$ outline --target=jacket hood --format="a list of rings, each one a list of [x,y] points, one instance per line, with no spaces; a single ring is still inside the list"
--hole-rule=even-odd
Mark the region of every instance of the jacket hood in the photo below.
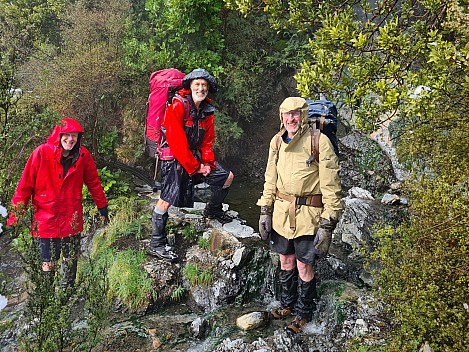
[[[280,126],[283,127],[282,113],[287,112],[294,110],[298,110],[301,111],[301,126],[306,125],[308,121],[308,105],[305,99],[300,97],[288,97],[280,104],[279,110]]]
[[[48,139],[47,142],[57,147],[60,147],[60,142],[61,134],[65,133],[78,132],[79,136],[77,144],[79,146],[81,143],[81,137],[84,132],[82,127],[79,122],[71,118],[63,118],[60,125],[55,126],[53,131],[51,135]]]

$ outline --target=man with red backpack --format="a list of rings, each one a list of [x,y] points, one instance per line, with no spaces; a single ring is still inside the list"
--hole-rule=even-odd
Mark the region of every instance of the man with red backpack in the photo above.
[[[226,223],[232,220],[222,209],[222,203],[227,195],[234,176],[232,172],[224,168],[214,160],[213,143],[215,138],[214,123],[214,116],[215,108],[207,94],[217,92],[216,79],[203,69],[197,69],[184,76],[182,82],[183,88],[177,93],[184,99],[174,99],[171,105],[167,108],[162,126],[165,132],[166,141],[174,157],[174,160],[161,160],[161,193],[152,215],[152,234],[149,251],[152,255],[171,261],[177,260],[177,256],[168,245],[165,228],[168,217],[168,210],[171,205],[179,207],[193,207],[194,185],[205,182],[211,187],[212,195],[203,213],[206,217],[215,219],[222,223]],[[189,115],[185,116],[184,98],[189,102]]]

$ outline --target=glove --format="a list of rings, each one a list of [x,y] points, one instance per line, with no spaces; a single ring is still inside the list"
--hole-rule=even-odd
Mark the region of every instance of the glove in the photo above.
[[[316,253],[318,257],[323,257],[327,255],[331,243],[332,237],[332,233],[338,221],[334,219],[328,220],[321,217],[319,223],[319,228],[314,239],[313,244]]]
[[[272,229],[272,207],[266,206],[261,206],[261,211],[259,221],[259,232],[262,239],[263,241],[268,240],[270,233]]]
[[[109,216],[108,207],[106,206],[102,208],[99,208],[98,210],[99,212],[101,217],[102,217],[105,223],[107,223],[109,221],[108,214]]]

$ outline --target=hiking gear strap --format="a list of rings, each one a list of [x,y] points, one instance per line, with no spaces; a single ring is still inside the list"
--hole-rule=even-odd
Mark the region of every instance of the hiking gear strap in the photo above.
[[[306,163],[309,168],[314,160],[315,162],[319,162],[319,140],[321,132],[321,130],[316,127],[316,123],[315,122],[310,124],[311,144],[311,154],[309,158],[307,159]],[[320,125],[321,127],[323,123],[325,118],[326,117],[322,116],[320,121]]]
[[[277,135],[276,142],[276,154],[275,165],[277,165],[279,157],[279,152],[282,140],[280,139],[283,138],[279,135]]]
[[[296,207],[301,205],[317,207],[323,207],[322,198],[322,194],[317,194],[299,197],[288,195],[282,193],[277,190],[276,196],[280,199],[290,202],[289,210],[289,214],[290,228],[291,230],[295,231],[296,227]]]

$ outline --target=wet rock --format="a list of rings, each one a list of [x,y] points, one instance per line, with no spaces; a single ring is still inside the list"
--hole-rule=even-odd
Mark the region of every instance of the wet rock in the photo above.
[[[252,312],[244,315],[237,318],[236,323],[237,326],[241,329],[246,331],[258,328],[267,324],[269,317],[268,318],[268,313],[264,311],[265,312]]]
[[[354,331],[354,335],[356,336],[360,336],[365,335],[369,332],[368,325],[365,320],[360,318],[355,321]]]
[[[248,238],[253,236],[254,230],[252,227],[242,224],[240,220],[236,219],[232,221],[223,225],[223,229],[238,238]]]
[[[355,249],[362,248],[365,244],[369,242],[371,237],[370,232],[376,219],[372,204],[373,201],[356,198],[348,198],[348,197],[343,200],[345,207],[343,214],[333,234],[340,234],[342,242],[346,243]]]
[[[158,294],[158,300],[163,301],[170,300],[173,290],[173,286],[177,281],[179,274],[181,266],[179,263],[170,263],[166,261],[157,259],[150,257],[148,262],[144,264],[143,269],[148,273],[149,277],[153,280],[155,289]],[[151,302],[149,298],[145,306],[149,306]]]
[[[400,190],[402,187],[402,182],[393,182],[395,183],[391,183],[389,187],[392,192],[394,193],[400,191]]]
[[[234,265],[235,266],[239,266],[243,264],[248,255],[248,251],[249,252],[246,247],[241,247],[236,250],[232,257],[232,261]]]
[[[349,197],[354,198],[366,199],[370,200],[374,200],[374,198],[371,193],[371,192],[368,191],[359,187],[353,187],[348,191]]]
[[[213,255],[218,255],[219,253],[224,251],[233,252],[236,247],[241,246],[241,243],[233,236],[224,232],[217,230],[213,229],[210,238],[210,250]]]
[[[189,329],[190,333],[194,338],[201,339],[205,337],[208,327],[208,321],[204,318],[199,317],[192,321],[192,322]]]
[[[4,309],[7,305],[8,304],[8,300],[6,296],[0,295],[0,311]]]
[[[372,275],[367,271],[363,269],[359,271],[359,279],[366,285],[370,287],[373,287],[374,285],[374,281]]]
[[[384,194],[381,200],[381,203],[388,205],[397,204],[399,204],[400,200],[399,196],[395,194],[391,194],[387,193],[385,194]]]
[[[384,192],[388,189],[390,184],[396,181],[396,177],[394,171],[392,161],[379,144],[368,136],[356,130],[339,139],[339,144],[341,155],[339,163],[340,165],[340,178],[344,189],[347,189],[358,186],[370,191],[374,194]]]
[[[419,352],[430,352],[434,351],[432,349],[426,341],[421,347],[419,350]]]

